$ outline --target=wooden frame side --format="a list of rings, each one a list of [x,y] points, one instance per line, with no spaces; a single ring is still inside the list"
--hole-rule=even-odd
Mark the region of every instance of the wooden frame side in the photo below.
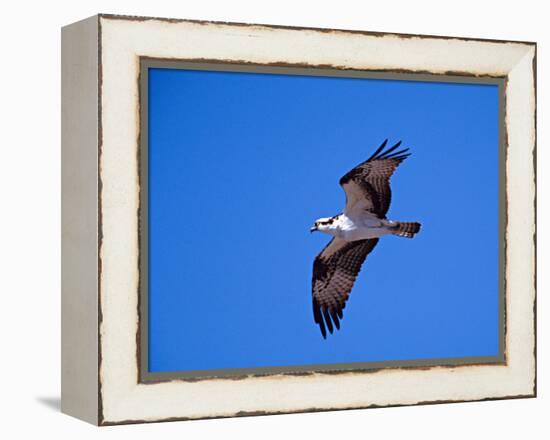
[[[61,410],[65,413],[93,424],[99,424],[98,369],[98,125],[98,17],[95,16],[62,28],[62,231],[62,367]]]

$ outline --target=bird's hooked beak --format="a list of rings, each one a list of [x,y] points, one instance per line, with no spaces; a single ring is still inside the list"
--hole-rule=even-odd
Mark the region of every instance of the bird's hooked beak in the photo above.
[[[314,225],[314,226],[310,228],[310,233],[312,233],[316,231],[318,231],[317,225]]]

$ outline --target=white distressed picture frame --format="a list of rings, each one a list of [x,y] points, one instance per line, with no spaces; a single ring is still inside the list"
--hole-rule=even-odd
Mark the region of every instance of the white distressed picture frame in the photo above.
[[[536,47],[534,43],[497,41],[315,29],[101,15],[64,27],[62,35],[62,214],[63,228],[62,261],[62,411],[97,425],[404,405],[528,397],[536,396],[535,280],[536,236],[535,212],[536,194]],[[505,84],[505,361],[500,364],[389,368],[367,371],[344,371],[333,374],[319,372],[189,380],[179,379],[144,383],[140,382],[139,324],[140,244],[139,240],[140,184],[139,168],[140,112],[139,76],[141,58],[381,72],[504,78]]]

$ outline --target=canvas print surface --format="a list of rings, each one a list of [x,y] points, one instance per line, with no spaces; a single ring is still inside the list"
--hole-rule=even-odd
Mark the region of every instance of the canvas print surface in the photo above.
[[[499,203],[499,185],[502,180],[499,129],[499,87],[495,84],[297,75],[155,67],[148,69],[147,136],[147,238],[148,256],[147,319],[148,372],[155,373],[430,360],[496,358],[502,355],[502,330]]]

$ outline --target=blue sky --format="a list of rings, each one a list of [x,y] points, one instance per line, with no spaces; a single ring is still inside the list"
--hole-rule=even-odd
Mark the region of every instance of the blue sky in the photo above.
[[[498,355],[498,86],[481,85],[159,69],[149,70],[149,368],[151,372]],[[422,222],[423,228],[413,240],[391,236],[383,238],[366,262],[348,301],[341,329],[324,340],[313,321],[311,302],[312,261],[331,237],[308,232],[315,219],[334,215],[342,211],[346,198],[337,180],[349,170],[367,158],[385,138],[411,148],[412,155],[398,169],[392,179],[393,198],[388,218]]]

